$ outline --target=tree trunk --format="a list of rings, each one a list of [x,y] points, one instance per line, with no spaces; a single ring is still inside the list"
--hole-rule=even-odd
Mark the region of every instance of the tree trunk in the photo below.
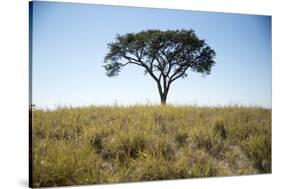
[[[166,105],[167,93],[162,93],[164,94],[160,94],[161,101],[161,105]]]
[[[163,85],[163,91],[162,89],[160,80],[158,80],[157,83],[159,93],[161,102],[161,105],[166,105],[167,93],[168,95],[169,88],[169,84],[167,87],[165,79]]]

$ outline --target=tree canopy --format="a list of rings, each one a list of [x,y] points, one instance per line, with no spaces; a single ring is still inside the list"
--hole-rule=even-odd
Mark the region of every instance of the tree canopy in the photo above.
[[[144,69],[144,73],[150,75],[157,84],[159,95],[160,93],[161,103],[165,105],[168,92],[172,83],[179,78],[187,78],[187,69],[207,75],[211,73],[211,69],[215,64],[214,58],[216,54],[214,50],[206,44],[205,40],[198,38],[193,30],[183,30],[169,30],[165,31],[157,30],[148,30],[135,33],[128,33],[124,35],[117,35],[115,42],[109,43],[108,45],[109,51],[104,58],[106,75],[110,77],[118,75],[122,68],[130,64],[142,67]]]

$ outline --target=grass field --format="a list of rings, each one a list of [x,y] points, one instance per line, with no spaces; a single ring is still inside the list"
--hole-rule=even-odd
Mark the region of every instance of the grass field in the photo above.
[[[271,173],[271,109],[267,109],[255,107],[247,107],[233,106],[216,108],[185,106],[153,106],[148,105],[136,106],[127,107],[115,106],[104,106],[76,108],[58,108],[54,110],[45,110],[35,109],[32,113],[32,127],[33,187],[82,184],[109,183],[187,178]]]

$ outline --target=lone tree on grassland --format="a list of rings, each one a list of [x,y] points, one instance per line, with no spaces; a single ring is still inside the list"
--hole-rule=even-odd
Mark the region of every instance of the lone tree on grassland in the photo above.
[[[144,68],[144,73],[150,75],[157,84],[158,89],[160,96],[161,104],[165,104],[170,87],[173,82],[178,79],[187,77],[187,71],[189,67],[193,71],[205,74],[210,74],[212,67],[215,63],[214,59],[215,55],[215,51],[206,44],[204,40],[199,39],[195,34],[193,30],[169,30],[165,31],[157,30],[148,30],[137,33],[128,33],[124,35],[117,35],[115,42],[108,44],[109,50],[104,59],[105,64],[104,67],[106,71],[106,75],[110,77],[117,76],[123,67],[130,64],[139,66]]]

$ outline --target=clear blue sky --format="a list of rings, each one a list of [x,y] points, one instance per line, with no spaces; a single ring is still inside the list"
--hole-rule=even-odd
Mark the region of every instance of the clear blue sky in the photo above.
[[[217,64],[213,68],[211,74],[204,77],[200,74],[188,72],[189,76],[185,79],[180,79],[174,82],[168,95],[167,102],[174,104],[192,104],[212,106],[232,104],[255,105],[266,107],[271,107],[271,80],[272,76],[271,51],[271,17],[265,16],[176,10],[145,8],[138,8],[69,3],[33,2],[33,55],[32,59],[33,65],[33,103],[40,107],[54,107],[58,105],[73,105],[71,106],[110,104],[116,103],[125,105],[139,103],[153,103],[158,104],[160,101],[155,82],[147,75],[143,74],[142,68],[133,66],[125,67],[118,77],[108,78],[102,66],[104,57],[108,50],[107,44],[115,40],[116,34],[124,34],[130,32],[137,32],[148,29],[194,29],[199,38],[206,39],[207,44],[216,50],[217,55],[215,60]]]

